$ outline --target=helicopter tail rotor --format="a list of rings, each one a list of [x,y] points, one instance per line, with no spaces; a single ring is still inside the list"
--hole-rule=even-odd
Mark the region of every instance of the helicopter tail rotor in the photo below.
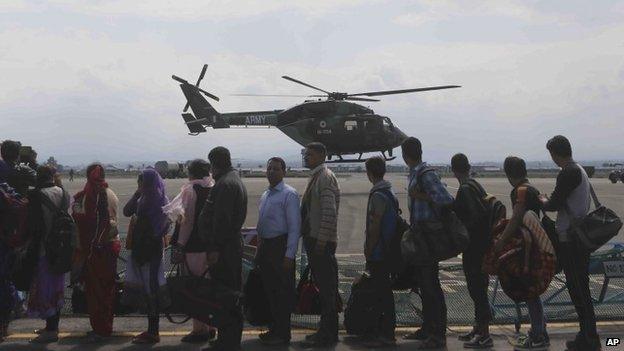
[[[177,81],[183,85],[193,86],[198,91],[202,93],[206,96],[214,100],[219,101],[218,97],[200,88],[199,87],[199,86],[205,75],[207,70],[208,65],[204,64],[197,81],[195,85],[194,86],[186,80],[182,78],[172,75],[172,79],[176,80]],[[189,102],[187,102],[183,109],[183,112],[187,112],[190,106]]]

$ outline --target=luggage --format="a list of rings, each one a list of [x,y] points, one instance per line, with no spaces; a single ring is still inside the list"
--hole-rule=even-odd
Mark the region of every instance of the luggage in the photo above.
[[[272,319],[270,304],[265,291],[260,269],[257,267],[250,271],[245,284],[243,292],[244,296],[244,309],[243,309],[246,320],[253,326],[265,326],[270,324]]]
[[[63,274],[71,271],[73,263],[73,256],[77,241],[77,230],[75,222],[67,210],[69,206],[65,191],[63,194],[63,200],[59,208],[48,198],[42,194],[41,198],[43,205],[47,207],[53,214],[51,229],[48,235],[43,238],[43,242],[49,266],[50,272],[56,274]]]
[[[185,322],[192,318],[213,326],[218,327],[229,323],[233,317],[232,311],[240,305],[242,295],[239,291],[235,291],[213,279],[209,279],[205,277],[207,272],[201,276],[187,275],[181,275],[180,270],[178,265],[177,275],[170,275],[167,279],[167,285],[171,299],[171,303],[165,314],[168,320],[173,323],[180,324]],[[185,321],[179,322],[174,322],[171,316],[173,314],[183,314],[189,317]]]
[[[527,211],[524,217],[523,222],[517,233],[514,234],[499,253],[493,253],[493,244],[484,256],[483,271],[491,275],[498,275],[503,290],[514,302],[524,302],[538,297],[546,291],[555,274],[557,261],[554,249],[537,215],[531,211]],[[510,220],[503,220],[495,228],[492,242],[495,242],[502,233]]]
[[[297,295],[295,311],[296,314],[305,315],[321,315],[321,304],[319,290],[311,276],[310,271],[310,267],[309,265],[305,268],[297,287]],[[343,302],[339,293],[337,293],[336,302],[337,306],[337,310],[339,313],[343,311]]]
[[[469,243],[468,231],[453,211],[447,210],[441,216],[440,220],[434,221],[421,221],[416,226],[409,229],[404,235],[401,242],[401,250],[403,258],[407,264],[418,265],[427,265],[445,260],[457,256],[466,249]]]
[[[351,293],[347,302],[344,314],[344,324],[347,334],[360,336],[367,335],[371,335],[376,332],[381,315],[378,304],[378,294],[374,287],[370,278],[367,274],[363,274],[362,276],[354,281],[351,288]]]
[[[599,201],[591,183],[589,183],[590,191],[596,209],[582,218],[572,218],[571,211],[567,202],[565,210],[571,216],[570,231],[573,236],[578,239],[579,243],[590,252],[595,251],[617,235],[623,224],[621,220],[614,211],[605,207]]]

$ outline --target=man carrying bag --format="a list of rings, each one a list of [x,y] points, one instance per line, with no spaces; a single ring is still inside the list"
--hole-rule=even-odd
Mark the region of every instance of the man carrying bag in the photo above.
[[[437,222],[439,217],[437,212],[441,208],[451,206],[454,200],[441,182],[436,172],[428,167],[426,163],[422,161],[422,147],[420,142],[417,138],[411,137],[404,141],[401,147],[404,161],[410,169],[408,190],[409,194],[410,224],[411,228],[410,233],[418,229],[425,222]],[[447,309],[439,278],[439,263],[437,259],[433,259],[428,262],[418,265],[415,269],[416,280],[418,283],[422,298],[423,312],[423,324],[421,329],[405,336],[405,339],[422,341],[416,349],[439,349],[445,347],[446,341]]]
[[[541,200],[545,211],[558,211],[556,225],[556,229],[560,245],[560,261],[566,277],[566,285],[571,299],[578,315],[580,330],[575,339],[566,343],[567,351],[592,351],[601,349],[600,340],[597,332],[594,308],[589,288],[589,270],[590,254],[596,247],[586,246],[587,232],[579,231],[577,221],[586,217],[590,211],[592,190],[588,177],[583,168],[573,160],[570,142],[564,136],[558,135],[548,141],[547,146],[553,161],[562,169],[557,177],[556,186],[549,200],[543,196]]]

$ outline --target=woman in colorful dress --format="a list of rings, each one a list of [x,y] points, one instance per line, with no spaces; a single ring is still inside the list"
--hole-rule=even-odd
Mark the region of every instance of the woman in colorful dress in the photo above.
[[[82,266],[78,281],[84,284],[88,312],[92,331],[87,334],[87,342],[98,342],[102,339],[111,335],[113,327],[113,310],[116,288],[117,259],[121,248],[117,227],[117,220],[118,198],[105,181],[105,173],[103,167],[99,164],[91,164],[86,170],[87,182],[83,190],[74,196],[74,203],[72,207],[72,214],[78,229],[78,243],[75,258],[78,265]]]
[[[131,251],[131,256],[127,264],[125,287],[128,294],[133,290],[135,295],[139,294],[138,303],[147,302],[148,330],[135,337],[132,342],[136,344],[152,344],[160,342],[159,331],[159,311],[165,302],[161,293],[166,290],[163,263],[163,257],[164,239],[170,227],[170,222],[167,216],[163,211],[163,207],[169,203],[165,190],[165,184],[159,174],[153,169],[149,168],[142,172],[140,186],[124,208],[123,212],[126,217],[136,215],[137,219],[133,232]]]
[[[177,222],[172,242],[172,263],[181,263],[184,273],[199,276],[206,273],[207,267],[206,244],[198,233],[198,223],[197,219],[207,199],[214,182],[210,174],[210,165],[206,160],[196,159],[188,165],[189,182],[184,185],[179,193],[164,209],[172,221]],[[207,342],[215,337],[216,331],[201,321],[193,319],[193,330],[181,339],[182,342],[191,343],[203,343]]]
[[[28,227],[29,237],[35,240],[38,253],[38,260],[30,288],[27,303],[27,315],[32,318],[40,318],[46,321],[45,329],[35,330],[38,336],[29,342],[34,343],[49,343],[58,341],[58,328],[61,310],[64,304],[64,296],[65,274],[56,274],[51,272],[49,263],[44,244],[47,237],[51,232],[54,213],[46,203],[48,199],[57,209],[68,210],[70,201],[69,194],[62,188],[55,184],[55,171],[52,167],[42,166],[37,169],[37,179],[36,188],[28,193],[29,202]]]

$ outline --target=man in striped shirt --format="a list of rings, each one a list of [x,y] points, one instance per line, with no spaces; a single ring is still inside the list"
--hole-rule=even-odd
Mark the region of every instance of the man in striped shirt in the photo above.
[[[302,223],[301,232],[309,263],[314,279],[319,289],[321,304],[321,315],[320,326],[317,332],[306,337],[306,345],[312,347],[325,347],[335,344],[338,340],[338,314],[337,309],[338,281],[338,267],[335,255],[337,244],[337,227],[340,192],[336,178],[332,171],[325,166],[326,148],[322,143],[311,143],[306,146],[304,157],[305,166],[311,170],[310,179],[303,197],[301,207]]]

